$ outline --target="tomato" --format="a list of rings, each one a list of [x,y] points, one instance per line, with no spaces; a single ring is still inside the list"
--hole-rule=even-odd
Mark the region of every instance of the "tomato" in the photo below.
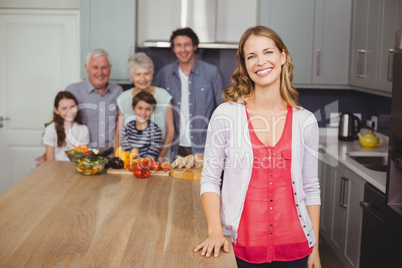
[[[86,155],[93,155],[93,152],[91,151],[87,151],[82,154]]]
[[[138,165],[144,167],[148,168],[148,169],[150,168],[150,164],[151,164],[150,160],[152,161],[151,159],[147,158],[142,158],[138,160],[140,161],[139,162]]]
[[[145,178],[149,177],[150,173],[150,171],[149,167],[145,167],[141,165],[135,165],[134,167],[134,171],[133,173],[136,177],[141,178]]]
[[[159,162],[152,160],[152,162],[150,164],[150,170],[154,171],[158,171],[161,170],[161,164]]]
[[[149,177],[150,172],[149,167],[150,166],[144,166],[140,164],[136,164],[138,165],[134,165],[134,172],[133,172],[136,177],[141,178],[145,178]]]

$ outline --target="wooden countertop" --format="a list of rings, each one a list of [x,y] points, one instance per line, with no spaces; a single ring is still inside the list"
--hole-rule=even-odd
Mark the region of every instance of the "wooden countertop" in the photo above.
[[[218,267],[237,267],[231,245],[229,254],[221,252],[219,258],[205,258],[193,252],[194,247],[207,237],[207,227],[199,196],[199,181],[177,179],[169,176],[155,176],[144,179],[138,179],[131,175],[107,174],[85,176],[78,173],[70,162],[46,162],[0,196],[0,267]]]

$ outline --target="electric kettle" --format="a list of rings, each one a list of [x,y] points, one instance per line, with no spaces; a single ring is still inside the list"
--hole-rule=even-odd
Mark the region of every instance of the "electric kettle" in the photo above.
[[[360,119],[351,113],[342,113],[340,116],[339,122],[339,126],[338,139],[344,141],[353,141],[356,137],[360,130],[361,126],[361,124]]]

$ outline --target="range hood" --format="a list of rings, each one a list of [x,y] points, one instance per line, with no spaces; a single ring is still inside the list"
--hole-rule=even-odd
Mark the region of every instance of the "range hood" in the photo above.
[[[197,35],[200,41],[199,48],[228,49],[237,49],[239,40],[241,35],[233,32],[238,29],[232,27],[240,26],[228,20],[236,20],[238,22],[242,17],[236,15],[236,9],[244,11],[243,7],[239,7],[239,3],[244,1],[219,0],[167,0],[169,4],[160,0],[142,0],[141,6],[137,9],[139,13],[138,15],[141,21],[137,21],[137,31],[144,36],[144,40],[138,40],[138,45],[146,47],[161,47],[163,48],[170,47],[169,39],[172,31],[178,28],[189,27],[193,29]],[[240,27],[240,32],[245,28],[250,27],[250,21],[245,20],[248,26]],[[236,38],[227,38],[230,34]],[[163,38],[158,38],[158,32],[160,37],[163,33]],[[248,5],[249,10],[251,5]],[[161,28],[164,28],[163,32]]]

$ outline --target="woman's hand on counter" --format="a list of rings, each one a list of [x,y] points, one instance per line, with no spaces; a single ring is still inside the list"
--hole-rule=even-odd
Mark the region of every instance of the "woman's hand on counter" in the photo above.
[[[228,253],[229,251],[229,244],[227,240],[224,236],[222,232],[219,234],[210,234],[208,238],[194,249],[194,252],[197,252],[201,250],[201,256],[209,257],[211,256],[213,251],[214,251],[214,257],[218,257],[220,252],[220,249],[223,247],[224,252]]]

